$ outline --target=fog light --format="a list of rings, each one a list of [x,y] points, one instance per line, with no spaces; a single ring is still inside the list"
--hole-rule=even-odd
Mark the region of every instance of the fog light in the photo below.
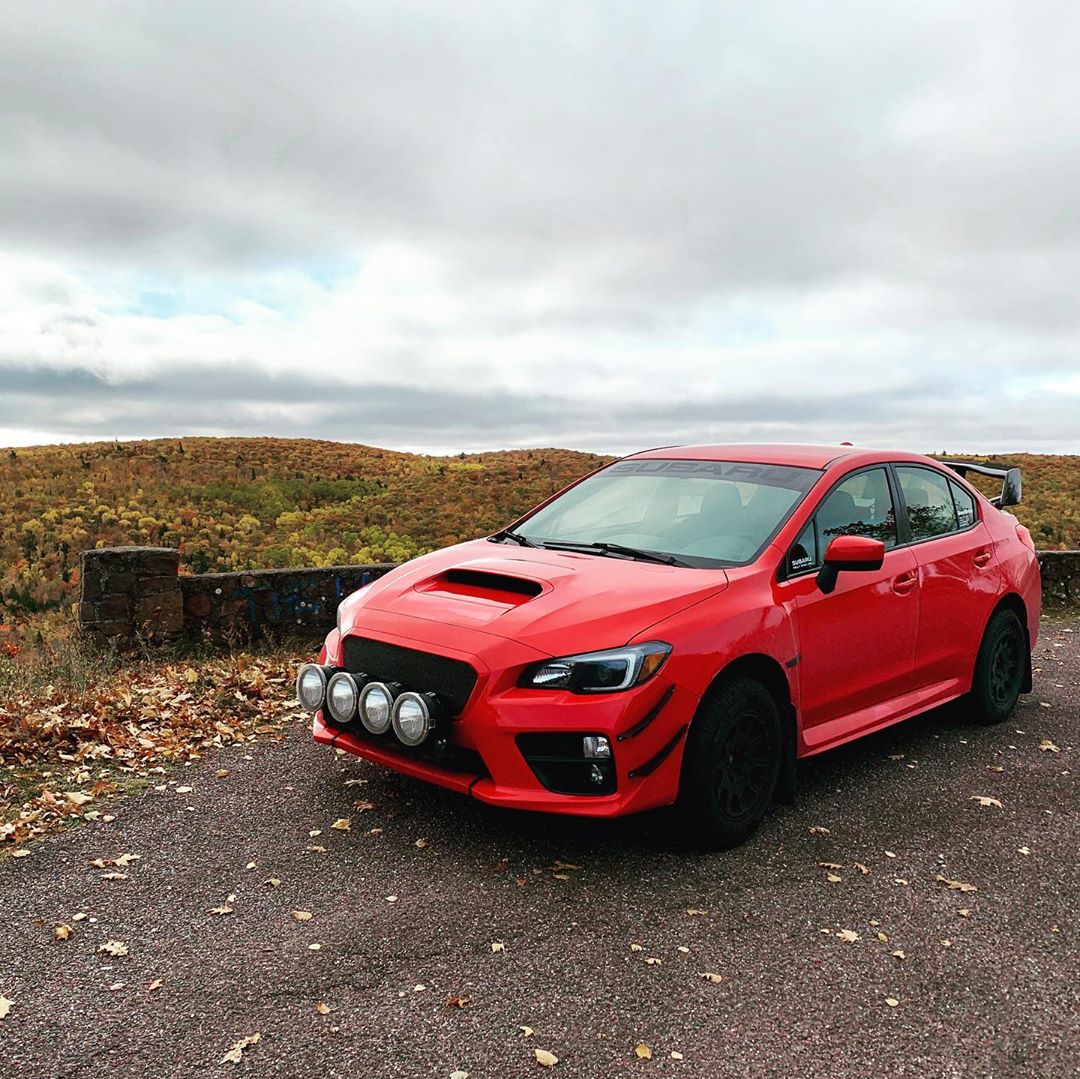
[[[611,759],[611,747],[607,736],[587,735],[583,737],[583,754],[586,758],[599,759]]]
[[[393,709],[392,720],[394,731],[400,741],[407,746],[414,747],[420,745],[426,738],[431,728],[432,717],[427,701],[419,693],[407,692],[397,698]]]
[[[594,785],[598,786],[604,784],[605,780],[605,776],[603,772],[597,764],[593,763],[590,770],[590,782]]]
[[[315,713],[323,706],[327,682],[325,670],[321,666],[313,664],[305,664],[299,670],[296,682],[296,694],[302,708],[311,713]]]
[[[371,682],[364,687],[359,696],[359,713],[362,724],[370,733],[380,735],[390,729],[392,711],[396,689],[401,690],[393,684],[378,682]]]
[[[356,717],[360,691],[357,681],[352,674],[345,672],[338,672],[331,677],[328,684],[326,694],[327,707],[333,719],[340,724],[347,724],[353,721]]]

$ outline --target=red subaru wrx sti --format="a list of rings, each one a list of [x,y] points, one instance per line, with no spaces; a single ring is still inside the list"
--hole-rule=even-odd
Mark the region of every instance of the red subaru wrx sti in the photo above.
[[[298,699],[312,714],[316,740],[495,805],[594,816],[614,816],[675,803],[698,840],[716,848],[734,845],[752,833],[773,800],[793,798],[796,761],[962,696],[978,722],[1001,722],[1032,683],[1031,655],[1040,614],[1040,576],[1032,537],[1004,508],[1020,500],[1020,471],[845,446],[729,445],[655,449],[622,459],[577,481],[499,533],[414,559],[344,600],[317,663],[303,666],[297,680]],[[990,501],[964,479],[972,471],[1002,478],[1002,495]]]

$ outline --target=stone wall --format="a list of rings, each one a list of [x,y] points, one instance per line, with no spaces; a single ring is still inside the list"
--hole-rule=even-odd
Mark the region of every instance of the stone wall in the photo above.
[[[211,641],[215,643],[257,640],[270,633],[320,635],[335,624],[338,603],[346,596],[394,567],[390,564],[275,570],[179,576],[179,552],[168,548],[122,547],[88,550],[81,555],[80,631],[97,645],[129,648],[138,642],[163,643],[180,639]]]
[[[1042,576],[1043,601],[1049,604],[1080,603],[1080,551],[1047,551],[1038,554]]]
[[[221,643],[256,640],[268,634],[305,634],[312,637],[334,626],[338,604],[347,595],[394,568],[392,564],[268,570],[178,576],[179,553],[167,548],[120,547],[90,550],[82,553],[79,616],[80,630],[96,644],[127,648],[139,640],[155,643],[184,639]],[[1055,604],[1080,602],[1080,551],[1040,552],[1045,602]]]
[[[81,556],[79,620],[81,632],[96,644],[124,646],[140,636],[152,642],[162,642],[179,638],[183,633],[183,604],[178,582],[179,551],[167,548],[117,547],[84,551]]]

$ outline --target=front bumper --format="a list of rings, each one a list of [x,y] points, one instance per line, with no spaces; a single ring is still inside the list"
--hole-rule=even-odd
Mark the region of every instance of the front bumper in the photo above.
[[[470,641],[455,637],[456,644],[473,644],[470,652],[433,643],[425,645],[440,654],[468,661],[478,672],[477,683],[462,714],[448,724],[445,734],[457,757],[443,760],[370,735],[358,725],[347,730],[326,723],[320,712],[312,721],[315,740],[409,775],[470,796],[487,803],[520,809],[608,818],[668,804],[676,799],[684,735],[698,702],[693,695],[661,674],[638,688],[618,693],[584,696],[567,692],[520,689],[516,684],[517,670],[538,658],[512,642],[469,633]],[[570,732],[605,735],[611,743],[615,790],[602,794],[569,794],[547,789],[522,751],[519,736]],[[408,638],[382,630],[377,635],[390,643],[413,648],[424,647],[411,626]],[[323,659],[334,663],[340,656],[339,644],[331,633]]]

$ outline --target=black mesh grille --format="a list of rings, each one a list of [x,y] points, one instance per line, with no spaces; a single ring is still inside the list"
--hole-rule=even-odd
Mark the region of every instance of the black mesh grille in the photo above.
[[[344,641],[343,657],[345,668],[351,672],[362,672],[380,681],[398,681],[408,689],[420,692],[434,692],[444,699],[454,715],[461,714],[477,679],[476,671],[467,663],[442,656],[356,636],[347,636]]]

